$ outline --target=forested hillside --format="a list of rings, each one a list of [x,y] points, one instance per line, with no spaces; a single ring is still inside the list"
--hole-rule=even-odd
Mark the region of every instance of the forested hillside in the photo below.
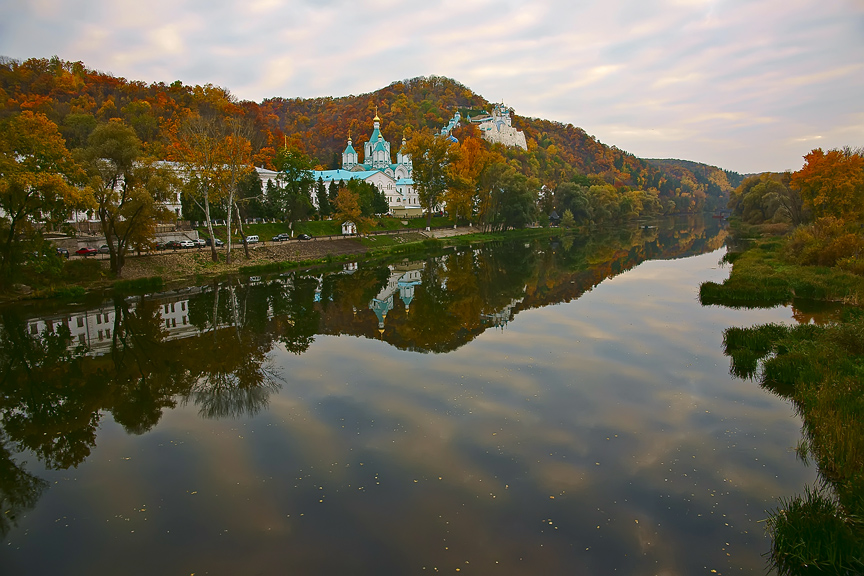
[[[489,101],[453,79],[436,77],[402,80],[369,94],[305,99],[276,97],[259,102],[237,101],[226,89],[214,85],[188,86],[179,81],[147,84],[90,69],[80,62],[68,62],[55,58],[23,60],[0,59],[0,118],[26,110],[44,114],[59,127],[69,149],[82,148],[98,123],[117,118],[131,126],[144,144],[146,152],[159,159],[169,158],[169,137],[183,119],[191,114],[212,111],[244,117],[252,124],[253,163],[271,168],[277,149],[286,143],[308,154],[320,168],[337,168],[350,131],[356,143],[363,140],[371,131],[371,119],[378,111],[384,137],[397,147],[403,136],[421,128],[440,129],[457,112],[489,110]],[[620,192],[643,190],[658,197],[665,211],[690,212],[724,206],[737,182],[728,180],[738,175],[700,164],[681,161],[645,161],[615,147],[604,144],[574,125],[516,115],[512,123],[527,135],[528,151],[509,148],[500,151],[515,168],[553,190],[564,181],[611,185]],[[462,137],[471,130],[467,127],[461,130]]]

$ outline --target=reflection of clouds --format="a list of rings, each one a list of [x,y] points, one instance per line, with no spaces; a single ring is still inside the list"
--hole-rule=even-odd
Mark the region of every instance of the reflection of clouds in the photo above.
[[[155,432],[131,440],[160,454],[160,469],[148,469],[147,453],[130,461],[138,474],[112,495],[89,494],[97,512],[110,518],[147,497],[149,484],[162,487],[163,509],[197,520],[200,533],[221,533],[214,553],[223,571],[245,572],[238,558],[253,553],[259,566],[319,566],[336,561],[325,552],[337,548],[360,565],[374,565],[374,558],[410,558],[421,567],[499,566],[501,573],[569,573],[577,561],[589,573],[639,573],[646,566],[659,573],[688,574],[700,567],[754,572],[763,569],[761,516],[776,496],[794,493],[813,471],[803,471],[788,449],[797,440],[799,425],[787,403],[759,389],[756,383],[731,379],[721,347],[722,330],[730,325],[790,320],[787,309],[747,311],[700,307],[694,298],[699,279],[722,280],[729,272],[716,266],[718,253],[683,260],[644,263],[569,303],[521,311],[504,331],[488,330],[448,355],[405,353],[382,341],[344,336],[318,336],[307,352],[297,357],[277,345],[267,356],[286,382],[265,413],[232,421],[201,421],[193,416],[194,407],[167,412]],[[108,423],[89,466],[117,475],[110,462],[128,455],[128,439]],[[154,527],[174,529],[160,523],[165,510],[147,519]],[[173,469],[170,481],[156,480],[167,465]],[[731,542],[732,557],[726,557],[725,542]]]
[[[618,501],[606,514],[616,520],[609,527],[621,539],[673,564],[685,531],[682,513],[710,534],[717,522],[725,530],[759,533],[754,523],[775,496],[791,491],[786,480],[803,476],[787,447],[796,441],[799,427],[788,404],[761,391],[755,383],[736,380],[728,375],[728,361],[721,352],[722,330],[730,325],[789,320],[789,310],[736,311],[701,307],[694,296],[700,278],[723,279],[729,272],[717,266],[719,252],[681,261],[649,262],[602,284],[576,302],[521,312],[505,331],[486,331],[468,345],[444,356],[401,354],[381,342],[355,340],[348,351],[332,338],[319,339],[306,356],[284,360],[292,365],[293,384],[281,394],[304,397],[310,416],[327,395],[339,395],[361,404],[366,418],[386,420],[393,429],[361,432],[349,445],[382,455],[419,476],[442,477],[468,497],[506,491],[506,501],[514,504],[527,494],[523,489],[584,503]],[[658,510],[645,510],[644,493],[671,504]],[[757,561],[747,557],[732,561],[751,568]],[[640,523],[625,524],[624,517],[641,518]],[[637,481],[642,498],[630,493]]]

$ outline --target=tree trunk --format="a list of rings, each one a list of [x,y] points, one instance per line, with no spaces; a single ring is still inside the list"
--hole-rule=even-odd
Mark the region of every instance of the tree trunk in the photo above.
[[[240,215],[239,208],[236,202],[234,202],[234,208],[236,212],[238,225],[240,230],[241,237],[243,242],[244,250],[246,258],[249,259],[250,255],[245,233],[243,229],[242,223],[242,219]]]
[[[213,231],[212,222],[210,217],[209,200],[208,195],[205,195],[204,200],[204,205],[205,217],[209,235],[211,242],[211,256],[213,263],[218,262],[218,255],[216,249],[216,240]]]

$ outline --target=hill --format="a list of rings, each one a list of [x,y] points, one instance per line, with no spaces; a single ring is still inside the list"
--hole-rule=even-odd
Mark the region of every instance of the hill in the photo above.
[[[277,148],[287,143],[309,154],[322,169],[338,167],[349,133],[359,142],[371,132],[371,118],[378,112],[384,137],[397,146],[403,136],[421,128],[441,129],[458,109],[463,112],[489,110],[490,102],[456,80],[440,77],[421,77],[394,82],[386,87],[370,93],[340,97],[304,98],[268,98],[261,102],[239,101],[225,89],[214,85],[188,86],[179,81],[147,84],[89,69],[81,62],[67,62],[56,58],[19,61],[0,57],[0,118],[26,109],[42,113],[58,125],[70,148],[81,147],[97,124],[118,117],[133,127],[152,156],[167,158],[167,137],[185,116],[196,112],[238,115],[247,118],[253,127],[254,163],[269,168]],[[515,115],[512,124],[525,133],[529,150],[507,148],[501,151],[510,163],[551,188],[566,180],[610,184],[620,191],[638,190],[655,191],[664,202],[673,200],[677,211],[691,212],[725,205],[737,175],[704,165],[685,161],[658,160],[646,161],[613,146],[606,145],[574,125]],[[463,138],[472,127],[463,127],[455,134]]]

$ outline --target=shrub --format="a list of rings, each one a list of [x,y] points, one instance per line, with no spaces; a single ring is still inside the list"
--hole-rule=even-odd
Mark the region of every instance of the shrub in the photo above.
[[[797,228],[790,236],[786,245],[786,253],[789,259],[798,264],[807,265],[836,266],[838,262],[850,260],[852,264],[864,254],[864,236],[860,231],[854,231],[842,220],[831,216],[818,219],[814,224]]]

